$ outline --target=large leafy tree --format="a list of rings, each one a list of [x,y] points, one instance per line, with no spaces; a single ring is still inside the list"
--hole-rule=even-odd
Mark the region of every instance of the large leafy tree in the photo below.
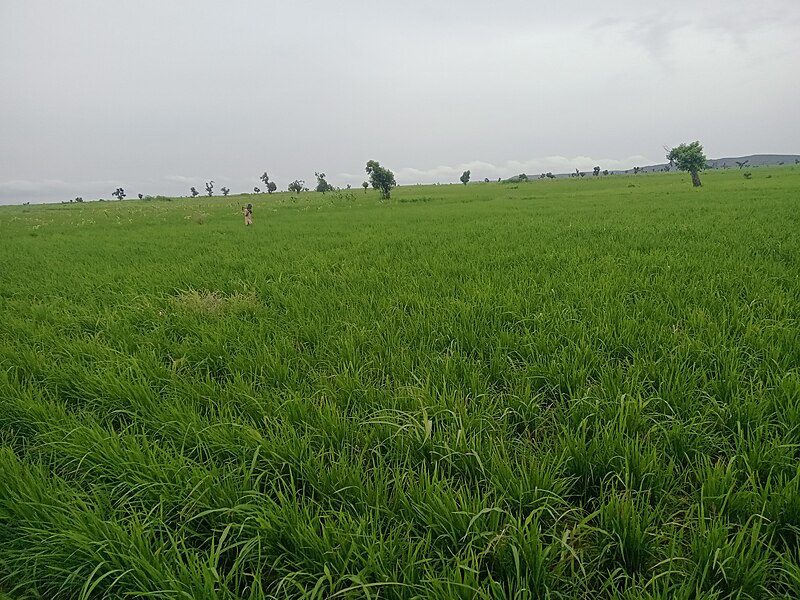
[[[318,192],[324,193],[335,190],[331,184],[327,182],[326,178],[326,174],[322,172],[314,172],[317,179],[317,183],[316,190]]]
[[[379,162],[371,160],[366,163],[366,172],[369,176],[371,184],[373,188],[380,191],[383,199],[389,199],[391,190],[396,184],[395,178],[393,172],[385,168],[380,166]]]
[[[464,171],[460,178],[460,181],[466,186],[470,179],[470,170],[465,170],[467,171]]]
[[[277,186],[275,182],[270,180],[270,179],[266,171],[260,177],[264,184],[268,194],[270,194],[277,190]]]
[[[708,161],[698,140],[688,144],[685,143],[671,149],[667,155],[666,158],[680,170],[688,171],[691,175],[693,187],[698,187],[702,186],[699,175],[699,171],[705,169]]]

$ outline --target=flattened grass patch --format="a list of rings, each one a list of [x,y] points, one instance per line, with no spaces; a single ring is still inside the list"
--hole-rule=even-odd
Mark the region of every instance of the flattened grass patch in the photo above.
[[[257,309],[260,303],[254,292],[250,291],[228,294],[218,291],[206,291],[189,289],[178,292],[175,296],[170,298],[170,304],[177,310],[197,314],[212,316],[218,316],[230,313],[238,313],[244,311],[251,311]]]

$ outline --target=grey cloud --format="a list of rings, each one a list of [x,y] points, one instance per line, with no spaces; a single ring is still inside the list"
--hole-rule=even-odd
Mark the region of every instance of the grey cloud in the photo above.
[[[0,204],[13,203],[20,203],[24,201],[47,202],[56,202],[80,196],[90,199],[102,197],[109,197],[116,187],[121,185],[119,181],[105,180],[77,181],[67,181],[59,179],[45,179],[41,180],[10,180],[0,182]]]
[[[576,168],[582,171],[591,171],[595,165],[610,170],[625,170],[633,167],[659,163],[660,159],[656,160],[643,156],[632,156],[624,159],[596,158],[585,156],[566,157],[562,156],[548,156],[521,161],[512,159],[501,164],[494,164],[483,161],[474,161],[453,165],[441,165],[429,168],[403,167],[394,170],[397,182],[402,185],[421,183],[445,183],[458,182],[461,175],[465,170],[470,170],[472,179],[476,181],[486,178],[493,180],[510,177],[523,173],[534,175],[551,171],[555,173],[573,173]],[[337,181],[353,184],[365,180],[362,176],[349,173],[341,173],[336,176]]]
[[[165,181],[173,183],[186,184],[194,184],[202,178],[197,177],[188,177],[181,175],[170,175],[163,177]]]
[[[800,34],[797,28],[800,24],[800,4],[792,0],[773,0],[760,3],[757,11],[753,9],[753,3],[748,0],[729,0],[724,3],[673,2],[666,6],[659,4],[631,7],[630,11],[622,11],[612,16],[605,16],[595,20],[589,25],[588,30],[601,35],[620,36],[645,49],[653,58],[662,63],[668,63],[675,48],[677,34],[688,31],[700,36],[711,36],[721,41],[731,41],[741,50],[749,49],[748,36],[770,29],[796,33],[794,37],[800,40]]]
[[[70,185],[66,182],[62,180],[52,179],[54,180],[29,181],[31,180],[13,180],[0,182],[0,193],[8,193],[12,194],[16,193],[23,194],[47,192],[57,192],[69,189]]]
[[[689,27],[691,23],[687,20],[663,15],[644,20],[625,24],[624,35],[635,43],[641,46],[656,60],[663,63],[668,61],[673,49],[673,41],[676,34]]]
[[[0,70],[4,75],[4,94],[0,94],[0,186],[0,202],[15,202],[42,192],[42,199],[109,194],[119,184],[131,193],[180,194],[211,179],[234,190],[251,190],[266,169],[282,189],[295,178],[311,181],[315,170],[352,175],[345,183],[361,183],[363,164],[372,157],[393,168],[406,183],[444,179],[471,165],[495,179],[524,171],[571,170],[578,155],[624,158],[632,154],[661,155],[661,145],[699,138],[713,155],[733,155],[754,152],[797,152],[800,124],[786,121],[800,93],[797,80],[787,76],[800,60],[800,4],[794,0],[708,2],[674,0],[666,5],[624,0],[540,4],[521,0],[442,2],[410,0],[402,5],[356,0],[269,3],[253,0],[224,3],[211,0],[141,0],[136,2],[30,0],[0,3],[4,33],[0,40]],[[571,156],[563,162],[525,157]],[[7,184],[27,180],[25,190]]]

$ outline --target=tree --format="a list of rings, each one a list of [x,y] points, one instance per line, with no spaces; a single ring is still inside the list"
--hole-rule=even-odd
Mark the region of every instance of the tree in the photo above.
[[[143,199],[143,194],[141,193],[139,193],[138,196],[139,199]]]
[[[117,200],[122,200],[126,196],[125,192],[123,188],[119,187],[115,191],[112,195],[113,195],[119,199]]]
[[[524,181],[528,181],[528,177],[525,173],[521,173],[518,177],[519,182]]]
[[[277,185],[271,181],[266,171],[259,177],[264,184],[266,189],[269,194],[277,190]]]
[[[230,190],[229,188],[223,186],[222,188],[221,186],[221,191],[223,195],[223,196],[227,196],[229,194]]]
[[[490,182],[489,178],[485,178],[484,181],[484,183],[490,183]]]
[[[383,199],[389,199],[391,190],[396,186],[395,176],[392,171],[380,166],[379,162],[371,160],[366,163],[366,173],[369,175],[371,184],[373,188],[380,191]]]
[[[267,193],[270,194],[277,190],[277,184],[269,178],[269,177],[266,171],[260,176],[260,180],[264,183]]]
[[[365,193],[366,193],[369,186],[369,182],[365,181],[361,184],[364,189]]]
[[[601,170],[599,166],[595,166],[593,170],[593,175],[595,176],[599,176]]]
[[[546,175],[547,178],[551,179],[555,179],[557,177],[551,172],[547,172]]]
[[[740,170],[749,163],[749,160],[746,160],[742,162],[738,161],[735,161],[738,166]]]
[[[191,197],[194,198],[194,197],[198,196],[199,193],[195,187],[191,187],[190,189]]]
[[[209,197],[213,196],[213,190],[214,182],[213,180],[209,182],[206,182],[205,187],[207,194]]]
[[[466,186],[470,179],[470,170],[465,170],[467,171],[464,171],[460,178],[460,181]]]
[[[317,183],[316,190],[318,192],[325,193],[334,190],[333,186],[326,181],[326,174],[321,172],[314,172],[317,179]]]
[[[296,180],[290,183],[288,187],[288,191],[299,194],[304,190],[304,180]]]
[[[259,194],[261,192],[260,188],[256,187],[254,187],[254,192],[255,194]]]
[[[83,198],[79,196],[77,197],[76,197],[74,201],[78,203],[83,203]]]
[[[698,140],[688,144],[684,143],[670,150],[667,159],[674,163],[680,171],[688,171],[691,175],[693,187],[699,187],[702,185],[699,177],[699,171],[705,169],[707,159]]]

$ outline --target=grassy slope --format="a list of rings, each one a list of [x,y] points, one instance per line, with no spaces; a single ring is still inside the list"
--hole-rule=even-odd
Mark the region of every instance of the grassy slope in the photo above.
[[[360,191],[335,197],[277,195],[255,199],[255,227],[244,228],[236,198],[1,208],[0,217],[0,588],[16,597],[110,597],[151,592],[157,597],[366,597],[536,597],[547,591],[563,597],[694,597],[699,593],[759,598],[800,593],[800,451],[800,246],[797,198],[800,170],[763,168],[748,182],[736,171],[705,173],[703,190],[692,190],[683,174],[481,185],[398,188],[388,204]]]

